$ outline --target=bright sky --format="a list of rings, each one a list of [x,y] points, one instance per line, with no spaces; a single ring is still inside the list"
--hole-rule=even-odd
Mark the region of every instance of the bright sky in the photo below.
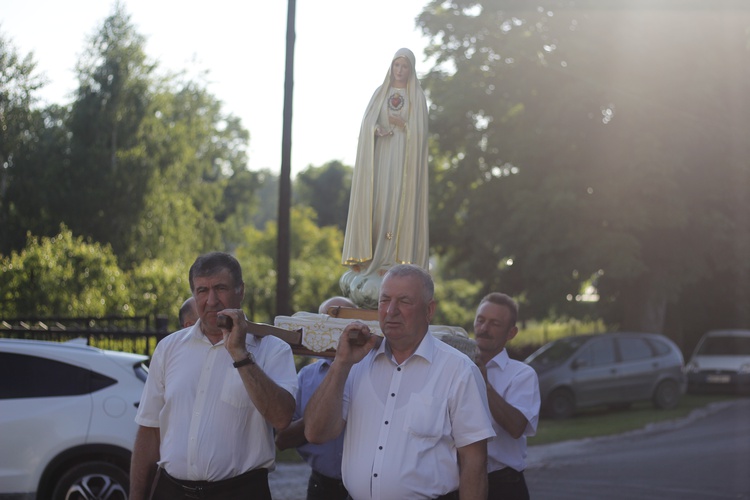
[[[374,3],[355,0],[334,0],[312,1],[298,0],[296,4],[296,30],[292,144],[292,175],[311,165],[319,166],[331,160],[339,160],[353,167],[360,122],[369,98],[384,78],[393,55],[400,47],[408,47],[416,54],[418,75],[428,71],[422,51],[427,42],[415,28],[415,19],[429,0],[380,0]],[[121,0],[139,33],[146,36],[146,55],[158,62],[161,72],[187,70],[192,74],[208,69],[209,91],[224,103],[224,111],[239,116],[250,133],[249,168],[269,168],[276,173],[280,172],[286,44],[287,1],[281,0],[239,2],[235,0]],[[22,55],[33,51],[38,70],[50,80],[40,95],[46,103],[68,103],[77,85],[74,69],[90,35],[100,28],[104,20],[113,10],[114,0],[0,0],[0,32],[13,43]]]

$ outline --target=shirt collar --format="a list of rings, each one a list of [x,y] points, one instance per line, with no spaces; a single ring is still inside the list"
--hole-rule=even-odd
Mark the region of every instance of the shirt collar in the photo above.
[[[494,356],[487,364],[488,367],[493,364],[497,366],[502,370],[507,366],[510,358],[505,347],[501,352]]]
[[[404,363],[416,356],[421,357],[429,363],[431,363],[434,357],[435,345],[436,340],[432,334],[428,331],[425,335],[415,351]],[[380,345],[375,355],[377,357],[384,355],[395,363],[394,359],[386,338]]]

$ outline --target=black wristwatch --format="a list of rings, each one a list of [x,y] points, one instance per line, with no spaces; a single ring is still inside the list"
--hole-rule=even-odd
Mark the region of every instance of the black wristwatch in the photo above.
[[[243,366],[251,364],[256,364],[255,359],[252,353],[248,352],[246,358],[240,360],[233,363],[233,367],[238,368],[242,367]]]

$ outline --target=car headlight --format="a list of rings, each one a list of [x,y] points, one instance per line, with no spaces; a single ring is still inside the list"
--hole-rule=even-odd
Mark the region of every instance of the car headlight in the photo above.
[[[699,366],[697,362],[695,361],[690,361],[685,367],[685,371],[688,373],[697,373],[699,370]]]
[[[749,374],[750,372],[750,363],[744,363],[739,367],[738,372],[740,374]]]

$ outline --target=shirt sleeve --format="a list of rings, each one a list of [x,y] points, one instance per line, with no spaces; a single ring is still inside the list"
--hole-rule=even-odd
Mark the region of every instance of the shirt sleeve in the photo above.
[[[165,343],[163,341],[157,344],[149,364],[149,369],[147,378],[135,418],[136,423],[142,426],[149,427],[159,427],[159,416],[165,404],[164,393],[165,395],[164,372]]]
[[[452,427],[452,434],[457,447],[462,447],[484,439],[493,438],[495,434],[490,417],[489,407],[486,392],[481,374],[478,368],[472,363],[467,363],[467,367],[462,373],[458,383],[454,385],[454,389],[449,402]]]
[[[262,340],[267,343],[263,347],[268,349],[266,356],[263,357],[263,361],[261,367],[266,375],[278,385],[284,389],[297,399],[298,385],[297,373],[291,348],[287,343],[274,337],[269,336]]]
[[[526,418],[528,423],[524,431],[524,436],[535,436],[537,428],[540,408],[540,396],[538,380],[536,373],[532,368],[521,370],[515,375],[502,397],[507,402],[521,412]]]
[[[293,417],[293,420],[297,420],[303,417],[306,403],[310,396],[309,394],[306,398],[304,393],[308,386],[306,381],[310,372],[310,365],[307,365],[300,370],[297,376],[298,385],[295,410]]]

